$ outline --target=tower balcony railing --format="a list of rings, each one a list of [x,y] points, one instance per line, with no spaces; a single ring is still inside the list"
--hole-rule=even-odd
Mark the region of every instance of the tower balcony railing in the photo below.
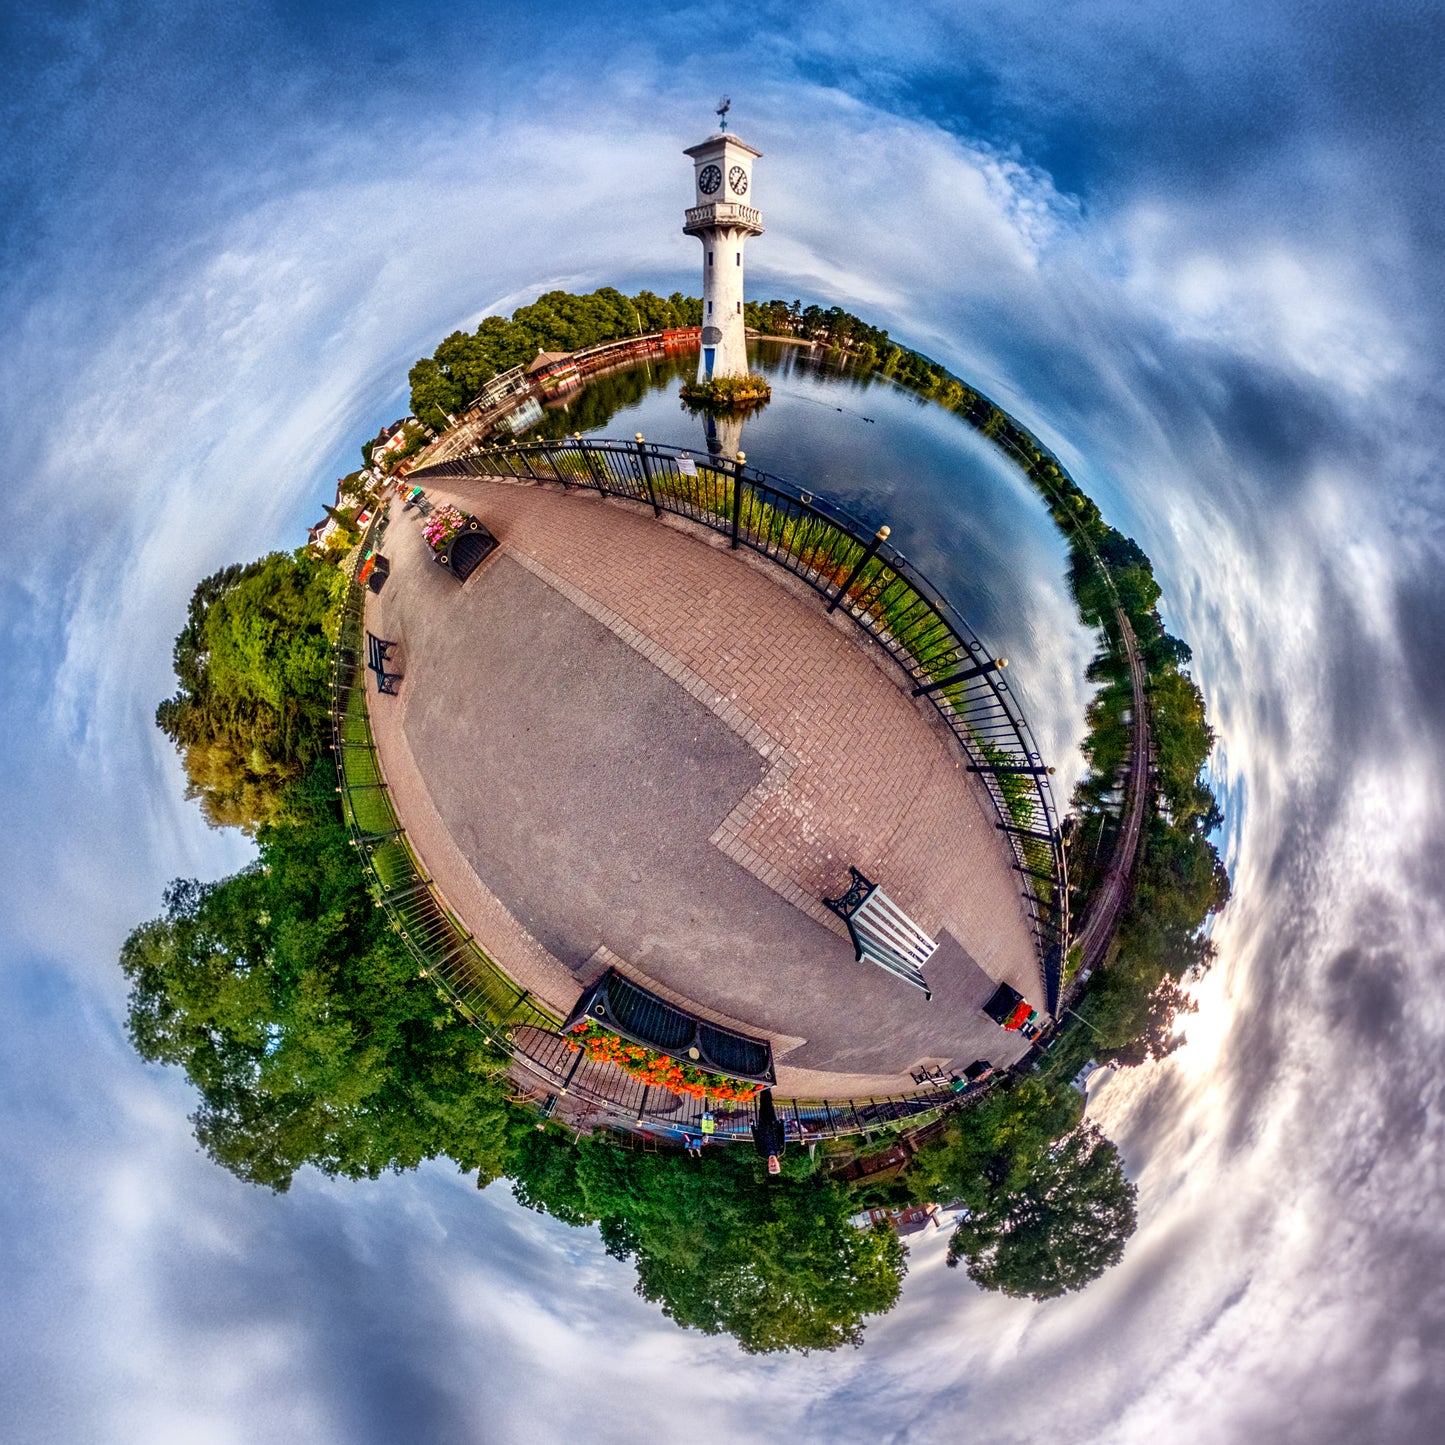
[[[733,202],[715,202],[686,209],[684,233],[715,227],[732,227],[761,233],[763,229],[760,211],[752,207]]]

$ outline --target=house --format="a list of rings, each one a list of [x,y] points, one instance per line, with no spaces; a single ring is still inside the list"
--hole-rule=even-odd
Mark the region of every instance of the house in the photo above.
[[[384,460],[387,456],[402,449],[406,443],[406,436],[403,428],[398,427],[386,440],[374,448],[372,453],[373,463],[377,464]]]
[[[381,468],[386,457],[404,448],[407,443],[407,424],[415,422],[415,418],[408,416],[382,429],[372,445],[371,464],[373,468]]]
[[[339,525],[334,517],[327,515],[317,523],[308,528],[307,539],[308,546],[323,549],[339,529]]]
[[[546,394],[555,394],[580,384],[581,374],[570,353],[539,351],[538,355],[527,369],[527,376],[531,384]]]
[[[1108,1081],[1116,1071],[1115,1066],[1111,1064],[1100,1064],[1091,1059],[1080,1068],[1072,1081],[1072,1086],[1088,1098],[1091,1090],[1096,1089]]]
[[[937,1229],[944,1227],[943,1212],[936,1202],[889,1209],[882,1207],[869,1208],[850,1218],[850,1222],[858,1229],[867,1229],[879,1224],[885,1224],[901,1236],[918,1233],[932,1227]]]
[[[528,378],[528,369],[518,365],[500,373],[487,383],[467,407],[468,411],[487,411],[500,406],[514,397],[524,397],[530,395],[531,383]]]

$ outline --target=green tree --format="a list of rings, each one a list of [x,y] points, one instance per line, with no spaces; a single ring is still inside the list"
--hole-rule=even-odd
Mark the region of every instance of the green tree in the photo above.
[[[919,1149],[904,1176],[911,1198],[936,1201],[947,1206],[983,1207],[995,1190],[1017,1186],[1025,1178],[1034,1158],[1079,1123],[1083,1098],[1072,1087],[1047,1084],[1035,1076],[1000,1085],[974,1106],[949,1115],[941,1131]]]
[[[258,863],[219,883],[176,882],[167,892],[165,915],[134,930],[122,949],[121,966],[131,984],[127,1018],[131,1039],[143,1058],[182,1066],[200,1094],[195,1134],[209,1155],[241,1178],[283,1192],[299,1167],[309,1163],[327,1174],[372,1178],[443,1154],[489,1178],[503,1171],[521,1121],[508,1104],[504,1062],[417,972],[414,961],[375,907],[338,814],[331,765],[321,761],[288,801],[288,821],[261,829]]]
[[[1118,1261],[1136,1224],[1136,1188],[1125,1176],[1116,1148],[1093,1126],[1084,1126],[1031,1157],[1022,1178],[995,1189],[959,1223],[950,1241],[948,1264],[966,1262],[968,1275],[981,1287],[1019,1297],[1048,1299],[1082,1287]]]
[[[788,1157],[784,1176],[773,1180],[747,1150],[722,1148],[698,1161],[672,1154],[636,1154],[594,1137],[576,1145],[552,1135],[536,1134],[521,1143],[513,1159],[514,1192],[519,1201],[573,1224],[597,1224],[610,1254],[635,1262],[638,1294],[660,1305],[678,1323],[710,1334],[729,1333],[750,1353],[831,1348],[860,1343],[865,1317],[888,1310],[897,1301],[905,1254],[895,1234],[888,1229],[858,1230],[848,1220],[855,1206],[844,1186],[814,1171],[806,1156]]]
[[[173,659],[180,690],[156,710],[157,725],[180,749],[188,779],[188,796],[197,798],[213,826],[238,826],[251,833],[276,818],[287,786],[301,777],[326,742],[332,681],[332,645],[346,580],[339,570],[303,553],[275,553],[247,566],[230,566],[200,582],[191,600],[186,625],[176,640]]]

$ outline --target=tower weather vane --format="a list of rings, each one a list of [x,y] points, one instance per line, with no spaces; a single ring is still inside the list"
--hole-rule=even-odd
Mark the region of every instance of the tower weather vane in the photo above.
[[[716,113],[719,117],[720,123],[720,128],[723,132],[727,130],[727,114],[730,109],[731,102],[729,97],[722,97],[716,108]]]

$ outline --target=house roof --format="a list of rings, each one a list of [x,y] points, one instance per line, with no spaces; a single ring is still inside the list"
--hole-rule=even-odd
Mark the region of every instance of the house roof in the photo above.
[[[554,366],[569,359],[571,353],[542,351],[528,367],[527,374],[532,375],[550,369]]]

